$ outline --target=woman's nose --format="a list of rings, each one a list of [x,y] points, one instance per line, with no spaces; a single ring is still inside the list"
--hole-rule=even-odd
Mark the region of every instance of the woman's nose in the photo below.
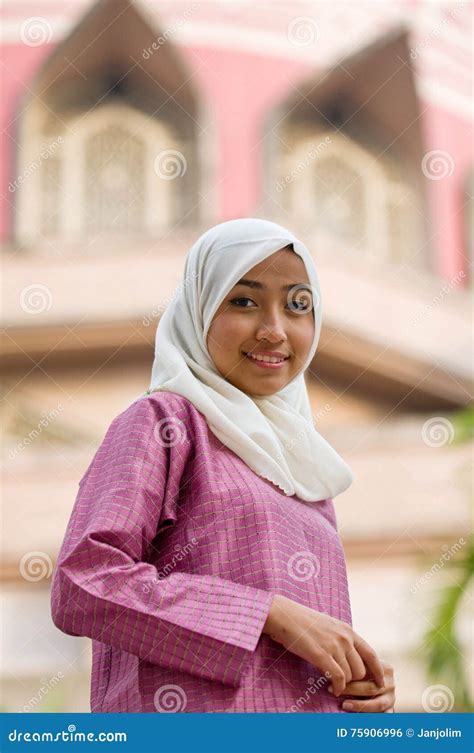
[[[286,340],[287,338],[284,326],[278,316],[270,316],[260,321],[256,334],[256,339],[267,339],[271,341],[280,342]]]

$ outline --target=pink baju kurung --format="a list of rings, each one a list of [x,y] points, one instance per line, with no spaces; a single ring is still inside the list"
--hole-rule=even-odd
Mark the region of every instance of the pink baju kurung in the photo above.
[[[91,710],[95,712],[343,712],[340,701],[327,692],[328,682],[313,665],[291,653],[262,633],[273,595],[280,594],[351,624],[351,614],[345,562],[331,499],[308,503],[285,493],[255,473],[211,433],[205,419],[186,398],[164,391],[142,396],[114,419],[82,479],[53,576],[51,604],[55,626],[69,634],[93,639]]]

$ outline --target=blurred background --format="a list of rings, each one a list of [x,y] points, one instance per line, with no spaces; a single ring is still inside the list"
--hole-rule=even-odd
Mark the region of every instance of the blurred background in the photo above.
[[[324,317],[320,345],[307,377],[315,425],[352,467],[356,481],[334,501],[347,559],[355,629],[395,666],[398,711],[458,711],[472,708],[472,502],[472,192],[472,3],[462,2],[245,2],[157,2],[149,0],[6,0],[3,4],[1,130],[2,386],[3,466],[2,549],[3,711],[89,711],[90,641],[61,634],[52,623],[48,607],[51,572],[82,477],[113,418],[149,386],[156,323],[181,281],[185,254],[198,235],[216,222],[247,216],[268,218],[288,227],[310,247],[321,278]]]

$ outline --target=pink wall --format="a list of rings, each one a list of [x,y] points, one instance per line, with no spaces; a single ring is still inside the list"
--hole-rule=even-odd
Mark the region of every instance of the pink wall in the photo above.
[[[15,193],[8,188],[10,182],[14,180],[17,174],[16,170],[18,131],[20,123],[21,110],[25,107],[25,99],[28,95],[36,72],[53,49],[55,45],[44,45],[32,48],[22,44],[14,44],[2,49],[2,74],[1,83],[2,93],[0,109],[0,122],[1,126],[0,141],[0,191],[2,198],[0,206],[0,241],[4,241],[10,238],[13,226],[16,198]]]
[[[262,140],[265,136],[265,119],[275,105],[291,92],[291,85],[300,82],[308,75],[309,67],[296,62],[275,60],[252,55],[240,56],[237,63],[235,52],[198,49],[183,49],[183,53],[191,70],[198,67],[197,80],[203,97],[209,108],[209,115],[216,138],[217,173],[215,182],[219,185],[218,217],[221,221],[235,217],[253,215],[264,198],[261,193],[262,153]]]
[[[216,169],[208,191],[216,184],[217,220],[256,214],[265,199],[262,193],[262,148],[267,118],[273,107],[290,95],[294,84],[306,79],[312,68],[304,63],[230,51],[183,47],[181,52],[196,83],[197,94],[201,97],[207,120],[210,126],[215,152],[214,159],[210,158]],[[428,205],[431,217],[432,238],[428,246],[433,250],[432,269],[442,277],[451,278],[464,269],[467,275],[463,241],[464,211],[462,205],[462,190],[466,174],[471,163],[472,128],[454,114],[428,103],[423,104],[428,108],[422,121],[426,151],[441,150],[451,156],[454,163],[453,173],[439,180],[427,180]],[[34,47],[17,44],[4,47],[3,92],[0,115],[2,126],[0,149],[0,188],[3,198],[0,213],[0,241],[11,238],[15,196],[8,188],[9,182],[15,178],[15,157],[20,103],[42,62],[53,49],[53,45]]]
[[[452,280],[460,271],[464,271],[466,276],[463,280],[463,287],[468,283],[469,274],[464,243],[464,225],[468,207],[463,207],[463,190],[469,167],[472,163],[473,128],[464,121],[432,104],[423,123],[426,153],[432,150],[444,152],[449,156],[440,155],[439,168],[446,174],[444,178],[427,180],[427,191],[431,223],[433,228],[431,246],[435,254],[433,261],[433,270],[442,277]]]

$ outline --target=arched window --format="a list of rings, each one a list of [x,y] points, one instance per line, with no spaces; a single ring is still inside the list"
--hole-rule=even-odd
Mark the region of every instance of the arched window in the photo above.
[[[109,103],[84,114],[77,114],[64,122],[64,127],[48,131],[48,121],[28,139],[29,146],[24,158],[37,165],[37,169],[20,187],[20,215],[26,219],[19,227],[20,241],[31,241],[40,236],[75,241],[101,235],[110,236],[128,234],[151,237],[176,222],[178,210],[174,185],[166,171],[166,159],[175,159],[174,169],[184,172],[186,167],[185,149],[169,127],[126,104]]]
[[[116,248],[120,238],[156,238],[179,222],[180,226],[195,223],[199,215],[198,187],[200,179],[197,131],[197,101],[190,75],[172,41],[161,36],[155,14],[144,14],[138,4],[122,0],[97,0],[65,39],[55,47],[28,87],[28,95],[20,108],[18,163],[15,167],[15,241],[50,254],[63,253],[79,244],[80,254]]]
[[[374,264],[430,270],[433,265],[433,250],[430,243],[429,211],[426,206],[426,187],[420,167],[424,152],[420,120],[420,105],[410,62],[410,40],[405,28],[381,34],[377,42],[353,50],[336,65],[311,75],[274,108],[267,118],[264,158],[266,164],[265,189],[278,221],[288,212],[290,225],[295,218],[300,232],[308,234],[316,247],[330,256],[338,254],[349,262],[365,259]]]
[[[145,183],[145,175],[147,154],[146,144],[140,137],[136,136],[126,127],[115,122],[109,124],[87,137],[84,142],[84,175],[82,200],[89,230],[95,232],[106,231],[139,232],[140,228],[145,226],[145,203],[147,199]]]
[[[400,261],[408,254],[419,233],[415,198],[409,183],[392,161],[347,135],[334,130],[314,128],[302,130],[297,128],[293,134],[289,128],[285,134],[285,141],[293,146],[280,161],[276,185],[280,193],[277,201],[296,218],[308,232],[316,231],[320,237],[372,259]]]

